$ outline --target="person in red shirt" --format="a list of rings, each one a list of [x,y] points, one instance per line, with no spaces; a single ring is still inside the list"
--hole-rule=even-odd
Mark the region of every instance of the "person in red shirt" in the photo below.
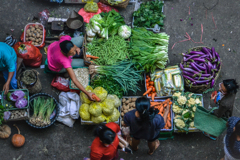
[[[91,147],[90,160],[113,160],[117,157],[118,153],[118,147],[119,143],[118,134],[120,132],[120,128],[119,125],[113,122],[111,122],[105,125],[101,125],[96,129],[94,134],[96,137],[92,143]]]

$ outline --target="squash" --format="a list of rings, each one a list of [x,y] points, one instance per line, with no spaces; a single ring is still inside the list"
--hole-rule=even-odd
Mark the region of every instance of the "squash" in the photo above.
[[[18,132],[18,134],[14,134],[12,138],[12,142],[13,146],[18,147],[20,147],[24,145],[25,141],[25,137],[24,136],[20,134],[20,131],[18,127],[14,124],[13,126],[15,126],[17,128]]]
[[[7,125],[2,125],[4,126],[0,126],[0,138],[4,138],[2,139],[8,138],[11,134],[11,128]]]

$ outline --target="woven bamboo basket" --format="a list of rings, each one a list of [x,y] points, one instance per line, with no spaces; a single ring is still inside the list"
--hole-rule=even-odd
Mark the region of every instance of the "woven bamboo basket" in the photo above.
[[[86,56],[87,50],[87,34],[85,34],[83,44],[83,57],[85,65],[86,66],[93,65],[97,65],[93,62],[88,60]]]
[[[185,89],[191,92],[196,93],[201,93],[205,91],[210,88],[211,83],[199,85],[191,85],[187,79],[185,77],[184,79],[184,83]],[[210,49],[211,49],[211,48],[204,46],[200,46],[192,48],[188,51],[201,51],[202,47],[204,47]],[[214,79],[215,84],[219,76],[221,69],[222,65],[221,67],[221,64],[219,70]],[[183,62],[184,61],[180,62],[183,63]]]
[[[123,2],[116,5],[112,5],[108,3],[108,0],[101,0],[99,1],[105,4],[109,5],[113,7],[126,8],[128,5],[130,0],[126,0]]]

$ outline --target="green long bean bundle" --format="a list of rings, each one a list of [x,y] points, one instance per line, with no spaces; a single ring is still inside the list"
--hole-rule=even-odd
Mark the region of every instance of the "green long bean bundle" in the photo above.
[[[97,39],[95,38],[92,42],[87,44],[87,52],[94,56],[100,57],[98,59],[94,60],[93,61],[98,65],[112,65],[117,62],[124,60],[128,57],[129,57],[128,50],[128,45],[126,41],[121,37],[117,36],[113,36],[108,39],[109,40],[101,39]]]
[[[135,93],[138,91],[136,90],[140,90],[140,89],[137,83],[143,79],[142,74],[143,70],[137,70],[136,66],[135,68],[135,63],[133,63],[130,61],[122,61],[110,66],[92,66],[94,65],[89,66],[90,72],[93,73],[98,73],[105,76],[110,77],[120,84],[123,89],[125,94],[131,91]]]

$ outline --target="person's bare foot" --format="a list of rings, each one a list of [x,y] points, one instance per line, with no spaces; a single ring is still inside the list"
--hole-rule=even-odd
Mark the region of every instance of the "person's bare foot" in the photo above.
[[[156,140],[155,144],[155,148],[153,152],[150,153],[150,149],[148,152],[149,155],[152,155],[155,151],[160,145],[160,141],[158,140]]]

